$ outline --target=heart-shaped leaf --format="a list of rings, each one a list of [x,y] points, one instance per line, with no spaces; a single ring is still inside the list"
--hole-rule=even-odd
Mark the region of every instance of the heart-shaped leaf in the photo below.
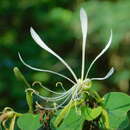
[[[82,112],[82,114],[85,118],[86,120],[90,121],[95,119],[100,115],[102,111],[102,107],[99,106],[99,107],[91,109],[90,107],[85,106],[81,108]]]
[[[41,123],[40,125],[39,117],[40,119],[40,115],[35,115],[31,114],[27,113],[29,114],[24,114],[20,117],[18,118],[17,123],[18,127],[22,130],[38,130],[38,127],[39,129],[42,125]]]
[[[123,129],[127,127],[129,123],[129,122],[128,118],[127,113],[130,109],[130,96],[127,95],[123,93],[119,92],[113,92],[106,94],[104,97],[104,102],[103,100],[104,107],[108,113],[109,118],[110,128],[115,129]]]

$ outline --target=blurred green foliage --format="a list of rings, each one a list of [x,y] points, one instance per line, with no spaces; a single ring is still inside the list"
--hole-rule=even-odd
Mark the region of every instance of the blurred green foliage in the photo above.
[[[1,109],[6,106],[10,106],[24,111],[26,104],[24,101],[25,100],[24,85],[17,80],[16,79],[13,73],[13,67],[18,66],[25,75],[27,79],[31,84],[35,81],[39,80],[46,86],[52,89],[56,89],[56,82],[61,81],[66,89],[72,85],[60,77],[45,73],[35,72],[25,67],[20,61],[18,57],[18,52],[20,52],[24,58],[27,63],[36,67],[47,69],[54,70],[58,72],[63,73],[71,78],[70,74],[60,62],[54,57],[43,50],[38,46],[35,43],[31,37],[29,31],[31,26],[36,30],[41,37],[49,46],[69,63],[73,67],[75,71],[80,77],[81,60],[81,47],[82,41],[79,17],[79,8],[84,7],[87,12],[89,20],[89,26],[87,42],[87,48],[86,50],[87,54],[86,69],[92,61],[106,44],[108,40],[110,33],[110,29],[114,30],[113,31],[113,42],[111,47],[103,57],[97,62],[92,70],[91,69],[90,77],[101,77],[105,75],[112,66],[116,69],[115,74],[109,79],[105,81],[93,83],[94,88],[98,90],[103,94],[109,91],[120,91],[129,92],[130,76],[130,50],[129,52],[130,44],[130,23],[129,21],[130,17],[129,13],[130,9],[130,1],[128,0],[123,1],[123,0],[112,1],[108,0],[90,0],[84,1],[82,0],[72,1],[72,3],[68,0],[50,1],[52,0],[20,0],[22,1],[14,0],[0,0],[0,53],[0,71],[1,69],[0,78],[0,105]]]

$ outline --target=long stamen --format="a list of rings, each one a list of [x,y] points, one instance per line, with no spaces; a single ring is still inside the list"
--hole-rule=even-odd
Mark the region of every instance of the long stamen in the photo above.
[[[67,68],[73,76],[76,81],[78,80],[74,72],[68,64],[57,54],[44,43],[39,36],[34,30],[31,26],[30,33],[31,31],[31,35],[35,42],[41,47],[53,55],[61,61]]]
[[[49,92],[51,92],[51,93],[60,95],[64,93],[62,93],[53,91],[43,86],[39,81],[35,81],[32,86],[36,85],[34,84],[39,84],[40,86],[41,87]]]
[[[48,103],[48,101],[51,102],[55,102],[63,99],[69,95],[71,93],[64,94],[60,96],[54,97],[49,98],[51,97],[45,97],[40,95],[36,93],[34,94],[36,95],[40,98],[47,101]]]
[[[86,42],[87,33],[88,23],[87,16],[84,9],[82,7],[80,11],[80,16],[81,26],[83,38],[82,49],[82,63],[81,74],[81,78],[83,81],[84,76],[85,62],[85,56]]]
[[[87,78],[90,71],[90,70],[94,64],[97,60],[98,59],[105,53],[110,46],[112,42],[112,29],[111,32],[109,40],[107,44],[103,50],[102,50],[100,54],[99,52],[99,54],[93,61],[90,65],[86,74],[85,78]]]
[[[27,67],[33,70],[41,72],[45,72],[54,74],[62,77],[70,81],[70,82],[74,84],[76,83],[69,78],[61,74],[50,70],[46,70],[37,68],[31,66],[26,63],[25,62],[22,58],[19,52],[18,54],[20,59],[23,64]]]
[[[63,106],[67,101],[70,97],[72,95],[70,95],[63,101],[65,102],[63,102],[57,106],[55,107],[50,108],[52,107],[43,107],[41,106],[42,109],[50,110],[54,110],[59,108]]]
[[[34,92],[36,93],[33,93],[42,99],[48,101],[57,101],[62,99],[69,95],[71,95],[74,88],[74,85],[72,88],[67,91],[62,93],[60,96],[52,97],[47,97],[39,95],[39,93],[35,92],[35,89]]]
[[[99,78],[92,78],[89,80],[104,80],[110,77],[114,72],[114,68],[112,67],[106,75],[105,77]]]

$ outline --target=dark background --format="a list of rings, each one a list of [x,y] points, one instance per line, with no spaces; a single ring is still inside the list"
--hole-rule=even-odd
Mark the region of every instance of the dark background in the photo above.
[[[66,70],[65,66],[60,63],[55,57],[45,51],[36,44],[33,40],[30,35],[30,27],[32,26],[45,42],[51,48],[70,64],[80,79],[81,63],[81,51],[82,39],[80,25],[79,15],[79,11],[80,7],[84,7],[87,12],[89,21],[89,27],[87,40],[86,57],[87,57],[86,64],[86,72],[88,67],[92,61],[106,45],[110,35],[110,30],[113,29],[113,41],[111,46],[107,52],[98,60],[90,72],[89,77],[103,77],[109,70],[112,66],[115,68],[115,72],[112,77],[104,81],[98,81],[93,83],[93,87],[103,95],[110,91],[122,91],[129,94],[130,74],[130,0],[70,0],[9,0],[0,0],[0,110],[7,106],[11,107],[18,111],[25,111],[26,106],[25,97],[25,86],[14,77],[13,69],[16,65],[20,69],[26,78],[31,84],[35,81],[40,81],[47,87],[53,90],[57,89],[56,86],[56,82],[62,82],[65,88],[69,89],[72,85],[67,81],[57,76],[50,74],[38,72],[33,71],[25,67],[20,61],[18,57],[18,52],[20,52],[27,63],[36,67],[53,70],[62,73],[67,76],[71,78],[70,73]]]

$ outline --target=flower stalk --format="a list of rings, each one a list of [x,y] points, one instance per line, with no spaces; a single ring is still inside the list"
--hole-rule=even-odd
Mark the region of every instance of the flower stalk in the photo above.
[[[83,98],[82,100],[78,101],[75,102],[71,101],[63,108],[65,109],[62,109],[62,110],[58,116],[57,117],[55,121],[54,120],[55,127],[58,127],[61,122],[65,117],[68,113],[69,114],[70,109],[74,107],[76,105],[77,106],[83,103],[84,102]],[[66,115],[66,113],[67,113],[67,114]]]
[[[19,80],[23,82],[24,82],[25,85],[27,89],[30,88],[31,88],[31,86],[25,78],[21,71],[20,71],[18,67],[14,67],[13,71],[14,69],[14,73]],[[27,104],[29,108],[29,112],[32,113],[33,113],[33,100],[32,91],[26,91],[26,98]]]

